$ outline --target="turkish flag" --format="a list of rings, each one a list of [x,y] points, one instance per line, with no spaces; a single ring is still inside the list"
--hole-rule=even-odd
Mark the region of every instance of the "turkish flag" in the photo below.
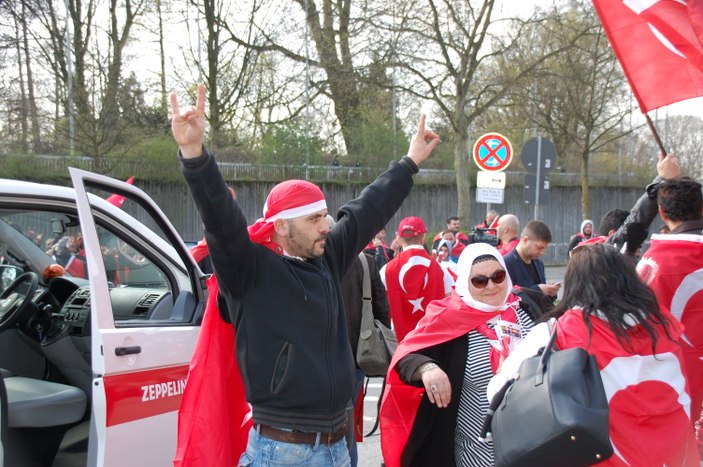
[[[178,416],[178,436],[177,451],[173,462],[175,467],[228,466],[236,465],[246,448],[249,430],[252,426],[251,409],[245,398],[245,391],[235,354],[235,328],[221,318],[217,304],[218,285],[214,274],[207,281],[209,297],[199,336],[190,364],[189,373]]]
[[[450,297],[435,301],[428,305],[427,312],[416,328],[409,333],[405,339],[399,341],[399,345],[391,361],[386,379],[386,383],[379,415],[382,453],[385,467],[400,467],[403,452],[413,429],[416,417],[425,392],[424,387],[412,386],[404,383],[396,370],[397,363],[408,354],[452,340],[476,328],[501,312],[485,312],[474,309],[465,304],[457,294],[453,293]],[[511,294],[508,299],[509,303],[516,302],[518,298]]]
[[[581,347],[596,357],[609,406],[609,435],[616,454],[598,465],[603,467],[653,466],[699,467],[700,463],[691,422],[690,387],[685,375],[682,350],[676,339],[682,329],[680,324],[669,314],[668,336],[660,325],[650,323],[658,334],[655,345],[640,325],[627,331],[627,347],[615,338],[608,322],[592,316],[587,326],[580,309],[571,309],[566,311],[558,321],[557,348],[562,349]]]
[[[651,239],[650,247],[637,265],[638,273],[645,283],[654,291],[661,308],[675,316],[686,329],[680,338],[684,355],[685,365],[692,392],[692,419],[696,421],[703,405],[703,236],[684,234],[654,234]]]
[[[703,95],[703,48],[696,30],[703,32],[703,8],[698,0],[651,0],[626,3],[622,0],[594,0],[594,5],[603,25],[605,32],[630,84],[636,98],[643,113],[676,102]]]
[[[401,342],[406,335],[415,328],[417,324],[425,314],[425,309],[431,301],[445,298],[444,272],[440,265],[427,254],[424,248],[411,248],[405,250],[387,264],[385,274],[388,299],[391,318],[398,342]]]
[[[121,207],[125,200],[125,197],[121,195],[115,194],[111,195],[106,200],[117,207]],[[134,176],[130,176],[125,182],[129,184],[133,184],[134,178]]]

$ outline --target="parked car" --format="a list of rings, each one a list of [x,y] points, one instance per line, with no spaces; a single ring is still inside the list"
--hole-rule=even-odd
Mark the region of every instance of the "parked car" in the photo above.
[[[1,428],[3,445],[0,451],[0,466],[171,466],[176,444],[177,412],[185,385],[190,357],[197,337],[206,298],[204,278],[178,234],[156,204],[138,188],[118,180],[71,168],[72,188],[0,179],[0,383]],[[103,198],[116,193],[128,200],[120,209]]]

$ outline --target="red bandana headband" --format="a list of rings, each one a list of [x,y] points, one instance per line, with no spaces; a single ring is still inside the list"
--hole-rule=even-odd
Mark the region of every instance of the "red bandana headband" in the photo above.
[[[291,219],[311,214],[327,208],[326,202],[323,194],[318,186],[307,181],[294,179],[285,181],[274,186],[267,198],[263,210],[263,218],[258,219],[254,224],[248,227],[249,235],[253,242],[269,246],[271,236],[274,230],[274,221],[280,219]]]

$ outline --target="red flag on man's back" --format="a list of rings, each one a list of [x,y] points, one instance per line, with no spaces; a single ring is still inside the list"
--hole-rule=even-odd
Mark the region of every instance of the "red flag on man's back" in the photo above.
[[[644,0],[625,2],[621,0],[593,0],[607,36],[620,63],[643,113],[676,102],[703,95],[703,48],[693,25],[703,25],[703,12],[699,0]]]
[[[191,360],[189,373],[178,416],[178,439],[177,450],[174,460],[174,467],[220,467],[236,465],[247,446],[248,433],[252,425],[251,410],[245,398],[245,391],[235,354],[235,338],[234,327],[221,318],[217,304],[218,284],[213,274],[207,281],[209,297],[198,340]]]

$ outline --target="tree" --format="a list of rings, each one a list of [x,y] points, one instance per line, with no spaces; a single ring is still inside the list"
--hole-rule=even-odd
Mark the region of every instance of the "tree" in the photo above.
[[[559,164],[567,165],[570,159],[578,161],[582,187],[581,208],[583,219],[589,218],[589,163],[593,155],[599,151],[612,150],[612,144],[633,130],[625,123],[632,112],[629,90],[621,69],[603,32],[596,14],[589,2],[573,1],[566,8],[547,11],[542,20],[532,24],[527,33],[531,40],[518,46],[506,56],[503,66],[512,64],[522,68],[544,56],[540,45],[555,41],[572,44],[567,51],[551,56],[537,67],[522,87],[515,87],[507,98],[513,102],[499,118],[507,128],[519,125],[525,132],[546,135],[556,144]]]
[[[19,92],[20,98],[16,108],[20,126],[20,149],[24,152],[28,152],[30,148],[34,151],[38,151],[41,147],[41,130],[38,109],[35,94],[35,87],[32,56],[32,51],[30,47],[30,35],[28,25],[31,21],[31,15],[24,2],[18,3],[7,2],[0,4],[0,12],[13,20],[14,37],[6,37],[8,43],[14,44],[17,67]]]
[[[454,167],[456,174],[458,200],[457,215],[466,221],[470,219],[470,185],[468,161],[468,146],[469,130],[476,119],[490,109],[513,87],[531,76],[534,70],[547,59],[567,49],[570,44],[553,40],[542,43],[533,56],[516,66],[504,67],[499,75],[489,67],[520,45],[527,47],[535,46],[526,33],[531,22],[518,19],[511,20],[509,27],[500,30],[499,26],[508,20],[495,21],[493,16],[495,0],[425,0],[424,2],[410,1],[398,5],[397,23],[389,26],[398,34],[398,42],[393,51],[394,61],[404,79],[399,85],[402,90],[419,99],[431,99],[439,109],[442,118],[452,128],[454,144]]]
[[[107,69],[107,78],[104,92],[105,98],[102,103],[101,114],[105,134],[109,133],[117,123],[119,119],[119,114],[117,103],[118,90],[121,85],[125,47],[131,38],[130,34],[135,22],[143,12],[146,4],[146,0],[118,0],[109,0],[110,24],[108,35],[111,48]]]
[[[56,87],[56,101],[61,103],[64,112],[57,112],[55,130],[64,131],[61,120],[66,119],[75,124],[75,132],[69,124],[69,144],[75,144],[80,153],[100,158],[109,154],[119,146],[124,133],[129,131],[131,123],[121,116],[118,103],[122,86],[125,52],[139,19],[144,13],[148,0],[107,0],[108,14],[104,23],[95,24],[103,18],[96,16],[100,0],[74,0],[67,2],[28,0],[19,0],[36,20],[31,29],[32,38],[42,64],[52,73]]]
[[[676,154],[679,160],[683,174],[698,179],[703,178],[703,134],[700,133],[703,126],[703,119],[694,116],[686,115],[684,116],[672,116],[655,121],[655,126],[662,135],[664,139],[664,145],[668,152]],[[648,135],[650,139],[652,135]]]
[[[322,143],[319,138],[305,136],[306,133],[300,122],[292,122],[269,127],[268,132],[263,135],[260,150],[261,156],[258,162],[268,164],[278,164],[286,166],[319,165],[323,163]]]
[[[383,50],[385,43],[373,34],[372,19],[375,13],[368,13],[369,4],[355,9],[352,0],[292,0],[291,5],[297,5],[300,10],[294,11],[287,7],[273,6],[279,12],[277,24],[256,24],[255,29],[264,32],[261,43],[255,43],[249,38],[232,31],[232,39],[243,46],[262,52],[271,52],[283,55],[286,59],[305,66],[306,106],[318,96],[327,96],[333,103],[335,116],[340,127],[346,150],[352,157],[362,151],[359,147],[360,142],[356,137],[360,132],[363,96],[360,87],[360,79],[364,74],[362,66],[354,64],[354,57],[373,57],[375,48]],[[305,30],[294,29],[301,10],[304,18]],[[308,50],[308,33],[315,50]],[[311,68],[321,71],[323,76],[310,72]],[[252,15],[252,22],[265,21]],[[299,32],[299,37],[292,37],[293,32]],[[384,57],[385,53],[379,52],[375,56]],[[370,29],[364,31],[362,25]]]
[[[191,5],[197,8],[204,19],[204,31],[198,31],[198,41],[205,44],[205,61],[201,62],[199,55],[191,50],[191,55],[197,66],[197,71],[203,78],[207,88],[209,108],[207,118],[210,130],[210,143],[215,150],[223,146],[225,142],[224,128],[234,126],[234,118],[246,104],[247,95],[252,85],[258,65],[260,53],[256,49],[243,47],[231,40],[230,35],[235,29],[256,44],[257,40],[252,21],[244,22],[237,19],[241,16],[252,17],[259,8],[258,0],[245,4],[244,8],[251,8],[248,12],[244,9],[231,13],[230,8],[237,8],[228,1],[216,0],[205,0],[203,1],[191,1]],[[237,27],[243,24],[242,28]]]

